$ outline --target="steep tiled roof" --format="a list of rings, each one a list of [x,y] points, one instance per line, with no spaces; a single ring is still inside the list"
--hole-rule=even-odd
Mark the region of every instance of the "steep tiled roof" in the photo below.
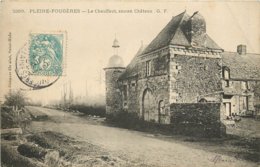
[[[139,61],[140,55],[145,54],[170,45],[190,47],[192,47],[191,42],[188,37],[187,32],[185,35],[185,31],[187,31],[187,23],[190,19],[191,18],[186,12],[184,12],[180,14],[172,18],[172,19],[162,30],[153,40],[147,47],[142,46],[136,54],[130,63],[126,68],[125,72],[120,76],[119,80],[137,76],[138,72],[137,62]],[[209,49],[216,49],[221,50],[221,48],[205,33],[204,32],[201,39],[197,45],[197,46],[202,47]],[[191,17],[195,15],[199,13],[197,12]]]
[[[145,54],[170,45],[174,45],[191,47],[191,42],[185,34],[184,29],[185,31],[185,26],[184,26],[191,17],[185,12],[182,13],[172,18],[172,19],[163,29],[152,41],[147,47],[144,51],[143,54]],[[202,46],[209,49],[222,49],[206,34],[205,33],[202,43],[197,45]]]
[[[138,69],[137,64],[139,60],[139,57],[142,53],[146,47],[147,46],[142,45],[139,49],[137,53],[136,53],[134,57],[126,68],[126,69],[119,78],[119,80],[124,79],[131,77],[133,77],[137,76],[138,72]]]
[[[248,53],[244,55],[240,55],[236,52],[224,52],[223,55],[223,66],[227,66],[230,70],[230,78],[237,79],[260,79],[260,54],[256,54]]]
[[[166,46],[169,45],[169,44],[173,37],[177,29],[178,29],[181,22],[183,18],[187,18],[189,17],[186,12],[184,12],[180,14],[172,18],[172,19],[161,31],[153,40],[147,47],[144,51],[144,53],[147,53],[155,50]]]

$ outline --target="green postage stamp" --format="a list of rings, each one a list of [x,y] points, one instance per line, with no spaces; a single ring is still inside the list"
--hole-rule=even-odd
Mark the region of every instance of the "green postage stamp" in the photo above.
[[[30,66],[32,67],[32,71],[33,75],[55,76],[61,76],[62,74],[63,50],[63,41],[64,39],[63,34],[30,34],[31,44],[30,42],[29,55]]]
[[[18,51],[16,59],[16,73],[21,82],[34,89],[38,89],[50,86],[60,78],[64,73],[65,67],[66,43],[66,32],[57,32],[53,33],[29,33],[29,41]]]

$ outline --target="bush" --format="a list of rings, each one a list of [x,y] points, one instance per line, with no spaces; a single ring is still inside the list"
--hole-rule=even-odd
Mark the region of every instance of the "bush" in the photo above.
[[[128,128],[138,128],[136,127],[142,125],[142,123],[137,114],[135,113],[129,113],[125,111],[121,111],[119,112],[118,112],[112,115],[107,115],[106,117],[109,122],[114,123],[121,127]]]
[[[16,110],[20,109],[25,106],[26,102],[26,98],[27,99],[25,95],[22,91],[18,90],[19,91],[14,91],[6,95],[5,96],[5,100],[4,104],[8,106],[14,106]]]
[[[138,113],[130,113],[125,111],[121,111],[112,115],[108,115],[106,116],[107,120],[108,123],[122,128],[132,129],[140,131],[153,132],[169,134],[169,133],[173,133],[172,126],[170,125],[163,124],[159,124],[154,122],[150,122],[144,121],[142,118],[141,120],[137,114]]]
[[[129,129],[153,133],[157,133],[169,135],[175,135],[177,134],[189,136],[204,137],[211,137],[215,135],[215,131],[211,129],[205,128],[204,130],[204,126],[195,124],[177,124],[179,125],[171,124],[161,124],[154,122],[150,122],[144,121],[142,118],[141,120],[137,114],[138,113],[130,113],[125,111],[121,111],[113,114],[107,115],[107,121],[108,123],[118,127]],[[199,131],[201,133],[196,133]]]
[[[76,105],[71,105],[70,108],[70,110],[76,110],[82,113],[89,115],[94,115],[102,117],[105,117],[105,112],[106,114],[105,107],[106,106],[98,106],[92,105],[94,106],[89,106],[82,104],[74,104]]]
[[[40,159],[44,159],[45,155],[46,155],[47,151],[46,152],[43,148],[39,147],[35,146],[37,145],[27,144],[22,144],[18,146],[18,149],[17,149],[20,154],[27,157],[32,158]]]

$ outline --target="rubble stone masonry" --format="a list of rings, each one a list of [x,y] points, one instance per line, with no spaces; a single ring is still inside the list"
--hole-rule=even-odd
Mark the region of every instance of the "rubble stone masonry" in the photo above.
[[[121,93],[119,89],[119,84],[117,81],[120,75],[124,72],[125,68],[117,67],[119,68],[114,67],[116,68],[107,68],[105,69],[106,85],[106,113],[109,114],[113,114],[119,111],[121,111],[122,107],[122,97]]]
[[[201,56],[197,52],[190,55],[182,53],[177,54],[173,52],[171,55],[169,69],[170,67],[170,103],[194,103],[199,101],[198,97],[208,96],[208,94],[213,94],[211,95],[215,97],[214,92],[219,92],[222,90],[221,79],[221,59],[216,55],[209,55],[205,54]]]

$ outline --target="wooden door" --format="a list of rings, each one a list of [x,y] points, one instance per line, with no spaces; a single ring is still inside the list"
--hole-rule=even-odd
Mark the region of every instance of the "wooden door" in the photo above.
[[[150,90],[148,89],[146,90],[145,91],[143,97],[143,117],[145,121],[157,121],[158,119],[158,114],[157,117],[156,119],[156,115],[154,111],[155,111],[155,101],[153,96]]]

